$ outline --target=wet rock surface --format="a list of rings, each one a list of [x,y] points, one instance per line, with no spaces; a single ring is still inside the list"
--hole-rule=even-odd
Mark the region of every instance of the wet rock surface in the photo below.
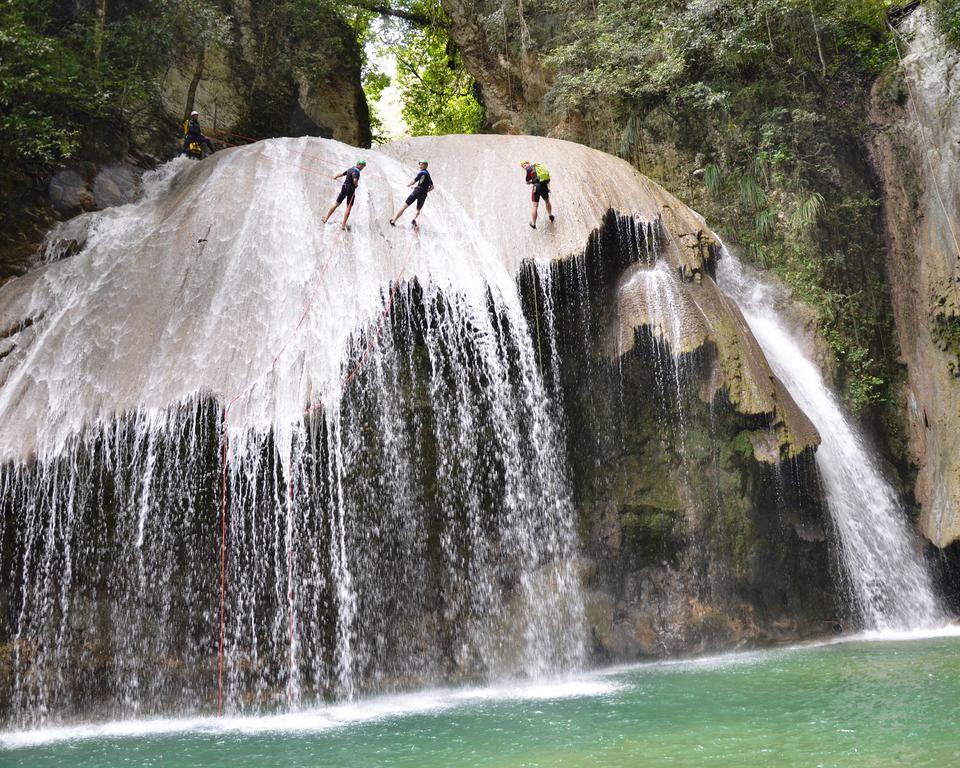
[[[887,268],[901,354],[908,371],[903,396],[911,458],[918,469],[914,492],[921,508],[920,527],[925,536],[941,549],[960,538],[960,312],[960,217],[957,168],[960,155],[960,109],[954,95],[960,87],[958,54],[936,32],[922,7],[901,23],[900,30],[908,39],[899,39],[903,63],[877,81],[872,94],[870,143],[873,163],[884,185],[883,211],[888,245]]]
[[[92,190],[94,202],[98,209],[134,202],[139,195],[142,170],[128,165],[109,165],[98,172],[93,182]]]
[[[95,206],[94,198],[87,181],[78,171],[70,169],[65,169],[56,173],[50,181],[48,193],[51,202],[60,212],[73,213],[84,210],[92,210]]]

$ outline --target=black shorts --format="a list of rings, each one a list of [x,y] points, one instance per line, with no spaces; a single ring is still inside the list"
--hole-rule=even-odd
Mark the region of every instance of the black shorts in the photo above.
[[[422,208],[427,196],[427,190],[417,188],[406,198],[406,205],[412,205],[415,201],[417,210],[423,209]]]
[[[341,203],[346,199],[348,204],[353,205],[356,188],[352,186],[350,187],[342,187],[341,191],[336,200],[337,205]]]
[[[549,182],[534,182],[531,198],[533,202],[538,202],[541,198],[545,201],[549,201]]]

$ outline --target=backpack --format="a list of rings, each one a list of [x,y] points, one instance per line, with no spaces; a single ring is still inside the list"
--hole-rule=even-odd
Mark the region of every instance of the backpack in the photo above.
[[[550,175],[548,169],[544,165],[540,163],[536,163],[534,166],[535,171],[539,182],[546,182],[550,181]]]

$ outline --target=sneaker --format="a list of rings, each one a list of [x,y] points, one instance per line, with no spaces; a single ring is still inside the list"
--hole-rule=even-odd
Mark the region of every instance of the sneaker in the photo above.
[[[389,223],[391,226],[395,226],[395,220],[390,218]]]
[[[529,227],[530,227],[533,229],[537,229],[536,224],[535,224],[531,221],[532,222],[528,222]]]
[[[413,220],[411,223],[412,228],[417,229],[418,229],[418,224],[416,220]]]
[[[549,220],[550,222],[554,222],[555,220],[555,216],[552,214],[549,215]]]

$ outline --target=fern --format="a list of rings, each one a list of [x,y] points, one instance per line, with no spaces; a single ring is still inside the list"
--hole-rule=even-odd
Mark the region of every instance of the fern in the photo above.
[[[800,202],[790,218],[790,227],[798,234],[803,234],[809,232],[817,222],[824,209],[824,197],[818,192],[813,192]]]
[[[768,239],[773,233],[775,228],[777,216],[776,212],[768,208],[758,211],[755,217],[754,228],[758,237],[762,239]]]
[[[740,179],[739,185],[741,205],[745,208],[752,211],[756,211],[763,207],[767,195],[754,178],[748,176]]]
[[[715,163],[709,163],[704,170],[704,182],[708,191],[713,197],[719,194],[722,183],[722,177],[720,169]]]

